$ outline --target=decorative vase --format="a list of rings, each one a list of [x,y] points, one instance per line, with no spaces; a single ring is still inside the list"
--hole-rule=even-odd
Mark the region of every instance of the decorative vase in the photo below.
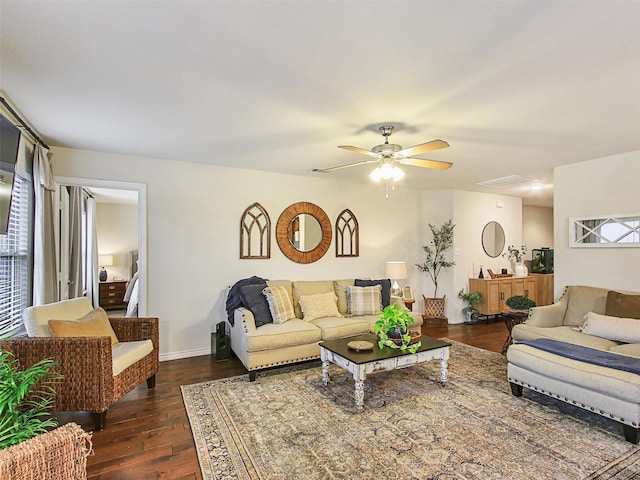
[[[103,267],[102,267],[99,273],[99,281],[103,282],[107,280],[107,272],[105,268]]]
[[[519,263],[515,265],[514,272],[514,276],[517,277],[527,277],[528,275],[528,270],[526,266],[522,263]]]

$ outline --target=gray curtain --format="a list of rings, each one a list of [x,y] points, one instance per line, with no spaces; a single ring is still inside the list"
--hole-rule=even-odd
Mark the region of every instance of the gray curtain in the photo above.
[[[69,193],[69,293],[68,291],[69,298],[76,298],[84,295],[84,289],[83,268],[84,264],[82,239],[83,235],[83,188],[78,186],[68,187]]]
[[[53,154],[39,144],[35,146],[33,161],[33,173],[35,197],[34,242],[33,305],[40,305],[57,301],[59,297],[57,274],[57,260],[54,219],[54,207],[55,183],[52,171]]]

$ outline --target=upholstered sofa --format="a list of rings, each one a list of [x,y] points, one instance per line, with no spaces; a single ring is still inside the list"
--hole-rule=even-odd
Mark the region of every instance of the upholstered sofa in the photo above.
[[[94,427],[99,430],[105,428],[107,410],[115,402],[146,380],[148,388],[155,388],[155,376],[159,367],[159,331],[157,318],[108,318],[103,309],[95,309],[88,298],[81,297],[40,306],[29,307],[22,313],[28,337],[15,338],[1,342],[0,347],[12,353],[22,366],[27,367],[45,358],[51,358],[56,361],[55,371],[64,376],[56,386],[54,411],[88,411],[94,414]],[[56,321],[57,334],[52,331],[51,321]]]
[[[358,287],[355,279],[306,281],[275,280],[265,282],[269,288],[275,287],[287,294],[295,311],[289,320],[279,323],[256,321],[256,315],[261,315],[260,308],[265,309],[264,304],[247,306],[250,300],[245,301],[245,305],[236,309],[230,322],[231,348],[249,372],[249,378],[253,381],[258,370],[270,367],[305,361],[319,358],[320,354],[319,342],[323,341],[349,337],[373,332],[375,323],[379,318],[376,312],[381,309],[368,310],[367,314],[360,314],[355,310],[351,311],[349,301],[356,302],[349,296],[349,292],[355,292],[360,288],[376,288],[372,286]],[[316,313],[322,315],[316,318],[310,316],[312,308],[307,305],[314,300],[325,299],[333,303],[330,309],[315,307]],[[390,295],[386,287],[380,291],[382,296],[388,296],[388,300],[380,302],[397,304],[406,310],[401,298]],[[409,330],[420,331],[423,320],[419,313],[409,312],[414,321]],[[262,293],[262,287],[256,285],[254,299],[260,304]]]
[[[514,395],[521,396],[523,386],[620,422],[627,440],[636,444],[640,439],[640,341],[640,293],[611,291],[607,289],[587,286],[568,286],[558,302],[551,305],[533,308],[525,323],[514,326],[512,334],[515,343],[509,347],[507,354],[508,366],[507,375]]]

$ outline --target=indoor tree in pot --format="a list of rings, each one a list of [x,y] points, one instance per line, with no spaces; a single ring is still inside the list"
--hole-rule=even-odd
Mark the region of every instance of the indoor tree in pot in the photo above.
[[[432,234],[433,238],[429,245],[422,246],[427,255],[424,263],[415,265],[422,271],[426,272],[434,284],[434,293],[432,298],[423,296],[425,304],[425,317],[430,318],[446,318],[444,314],[445,300],[445,295],[441,298],[437,298],[438,284],[438,279],[443,269],[449,268],[455,265],[454,261],[447,260],[444,253],[453,246],[453,236],[455,226],[450,218],[439,228],[432,224],[428,224]]]
[[[465,323],[470,323],[472,324],[477,323],[478,316],[478,312],[475,307],[476,304],[480,302],[482,296],[480,292],[475,291],[467,292],[463,289],[461,289],[457,297],[469,304],[461,310],[465,318]]]
[[[409,325],[415,321],[401,305],[392,303],[379,312],[379,320],[375,322],[374,332],[379,338],[378,345],[381,349],[385,346],[402,350],[414,353],[420,348],[421,342],[415,340],[420,338],[419,334],[413,335],[408,331]]]

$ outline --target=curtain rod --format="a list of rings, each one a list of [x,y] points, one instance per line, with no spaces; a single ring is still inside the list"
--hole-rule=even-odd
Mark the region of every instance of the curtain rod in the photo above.
[[[33,138],[45,148],[50,149],[50,147],[38,136],[13,108],[5,99],[4,97],[0,97],[0,101],[10,112],[19,122],[22,127],[26,129]]]

